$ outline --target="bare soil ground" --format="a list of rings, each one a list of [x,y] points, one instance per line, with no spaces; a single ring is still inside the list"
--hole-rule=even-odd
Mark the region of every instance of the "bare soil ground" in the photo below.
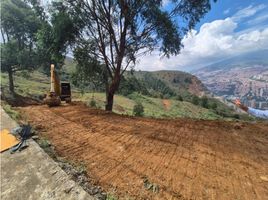
[[[170,100],[166,99],[165,99],[163,100],[162,101],[163,105],[165,108],[165,110],[169,110],[171,106]]]
[[[84,163],[90,176],[107,191],[113,190],[123,198],[130,197],[138,199],[246,199],[268,199],[268,122],[249,123],[182,119],[172,120],[162,120],[128,117],[88,108],[80,104],[49,108],[44,105],[19,108],[24,117],[39,130],[40,134],[49,139],[55,147],[58,154],[72,161]]]

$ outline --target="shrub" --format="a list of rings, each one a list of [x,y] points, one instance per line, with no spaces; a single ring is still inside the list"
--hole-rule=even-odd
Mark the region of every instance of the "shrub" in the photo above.
[[[201,106],[205,108],[208,108],[209,107],[208,102],[208,98],[205,96],[204,95],[201,99]]]
[[[213,102],[210,107],[212,108],[210,109],[216,110],[217,106],[217,103],[215,102]]]
[[[235,114],[234,113],[233,118],[237,119],[241,119],[240,118],[239,114]]]
[[[197,96],[193,96],[191,101],[194,105],[198,105],[199,103],[199,97]]]
[[[176,96],[176,100],[181,101],[183,101],[183,99],[181,95],[177,95],[179,96]]]
[[[96,102],[94,98],[92,98],[89,105],[91,106],[89,107],[96,108],[97,106]]]
[[[143,116],[144,112],[144,108],[142,104],[140,103],[138,103],[134,106],[133,111],[133,115],[136,116]]]

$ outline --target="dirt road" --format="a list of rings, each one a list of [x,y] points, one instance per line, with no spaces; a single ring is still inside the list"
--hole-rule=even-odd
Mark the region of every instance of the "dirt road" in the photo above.
[[[268,123],[250,123],[191,120],[187,119],[169,120],[161,120],[129,117],[108,113],[103,111],[90,109],[82,105],[74,105],[51,108],[44,106],[36,106],[20,108],[21,112],[31,123],[37,127],[40,133],[51,141],[59,154],[73,161],[84,162],[91,177],[108,191],[113,190],[121,197],[133,197],[137,199],[246,199],[268,199]]]

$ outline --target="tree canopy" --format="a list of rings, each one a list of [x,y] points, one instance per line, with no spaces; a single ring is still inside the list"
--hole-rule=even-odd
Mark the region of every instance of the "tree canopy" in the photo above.
[[[65,57],[68,52],[68,47],[74,43],[79,30],[75,27],[80,23],[74,19],[76,18],[71,18],[69,14],[66,13],[66,8],[61,1],[52,1],[49,11],[50,16],[44,17],[46,14],[38,4],[34,2],[36,12],[40,13],[39,14],[39,18],[42,19],[42,24],[41,28],[37,31],[37,48],[39,56],[39,63],[45,70],[45,72],[49,72],[49,67],[51,63],[55,64],[58,69],[64,64]]]
[[[13,73],[20,70],[29,69],[33,69],[37,61],[35,48],[34,44],[36,41],[35,33],[36,34],[41,24],[37,17],[35,13],[28,4],[23,1],[19,0],[3,0],[1,3],[1,33],[3,41],[1,45],[1,71],[8,72],[9,76],[9,83],[10,91],[14,93]]]
[[[64,4],[68,7],[68,14],[76,16],[81,20],[80,33],[82,38],[90,43],[88,47],[88,55],[106,65],[107,74],[109,75],[109,85],[106,92],[107,99],[106,106],[106,110],[112,110],[114,93],[118,90],[121,78],[126,69],[134,67],[138,57],[154,50],[157,49],[161,52],[163,56],[178,55],[183,45],[181,42],[183,37],[210,9],[210,0],[174,0],[170,1],[170,9],[166,9],[162,6],[163,0],[71,0],[66,0]],[[178,21],[184,21],[181,23]]]
[[[9,87],[11,92],[14,92],[13,74],[17,71],[22,70],[30,70],[42,66],[45,72],[49,72],[50,66],[52,63],[59,67],[62,66],[69,47],[75,40],[79,30],[76,26],[80,23],[74,20],[77,18],[71,18],[62,2],[53,1],[48,12],[40,5],[40,1],[36,0],[1,0],[1,33],[3,41],[1,45],[1,71],[9,73]]]

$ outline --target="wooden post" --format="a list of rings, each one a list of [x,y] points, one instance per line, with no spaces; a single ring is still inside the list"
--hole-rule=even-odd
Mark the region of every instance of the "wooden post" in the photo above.
[[[54,84],[55,79],[54,74],[54,64],[51,64],[51,87],[50,92],[53,93],[55,92],[54,86],[55,82]]]

